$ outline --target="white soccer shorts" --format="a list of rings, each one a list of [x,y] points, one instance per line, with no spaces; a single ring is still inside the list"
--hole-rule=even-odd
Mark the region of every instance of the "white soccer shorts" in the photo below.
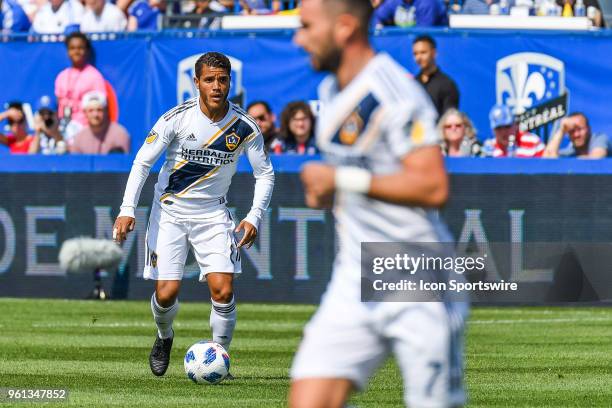
[[[349,301],[341,292],[341,287],[332,283],[324,297],[319,309],[305,328],[304,337],[294,360],[291,372],[292,380],[314,378],[349,379],[358,390],[364,389],[369,378],[377,368],[390,354],[394,355],[402,373],[404,385],[404,402],[411,407],[452,407],[464,404],[465,398],[462,381],[463,375],[463,328],[468,309],[467,304],[421,303],[361,303],[358,299]]]
[[[237,274],[241,272],[240,254],[234,234],[235,225],[229,210],[217,211],[214,217],[202,219],[187,219],[177,218],[160,208],[159,204],[153,203],[146,236],[145,265],[143,276],[145,279],[160,280],[182,280],[184,268],[189,249],[191,248],[200,267],[200,281],[204,281],[207,274],[212,272],[233,273]]]

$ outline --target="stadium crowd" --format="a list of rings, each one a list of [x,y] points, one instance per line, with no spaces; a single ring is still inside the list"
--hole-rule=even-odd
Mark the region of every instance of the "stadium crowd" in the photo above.
[[[57,154],[72,153],[91,154],[130,153],[130,135],[118,122],[118,105],[115,89],[92,64],[93,48],[85,33],[158,29],[161,14],[170,8],[176,8],[173,13],[195,14],[203,18],[214,18],[232,10],[248,14],[266,14],[278,12],[300,2],[243,0],[235,4],[233,0],[196,0],[192,2],[174,2],[166,4],[166,0],[118,0],[114,3],[103,0],[84,0],[84,4],[76,0],[0,0],[1,7],[0,22],[3,31],[31,31],[39,33],[66,33],[65,42],[67,54],[71,65],[59,73],[55,81],[55,95],[42,95],[34,106],[33,117],[29,120],[21,101],[9,102],[0,114],[0,143],[8,146],[11,153],[26,154]],[[502,105],[493,106],[489,115],[490,129],[479,139],[468,113],[459,110],[460,92],[456,84],[438,65],[436,43],[432,37],[423,34],[414,40],[412,46],[414,61],[420,70],[414,77],[428,93],[439,116],[438,129],[443,138],[442,149],[447,156],[478,157],[581,157],[598,158],[607,157],[611,151],[607,135],[592,132],[587,114],[576,112],[570,114],[555,125],[551,136],[544,141],[537,135],[520,128],[510,108]],[[295,101],[288,103],[277,118],[268,100],[257,100],[247,105],[247,111],[257,122],[262,130],[268,150],[274,154],[318,154],[314,141],[316,114],[306,101]],[[414,25],[433,25],[446,24],[448,11],[457,12],[456,4],[444,4],[437,0],[372,0],[376,8],[372,26],[393,24],[406,26],[398,21],[398,13],[410,14]],[[484,11],[499,0],[485,0],[479,9],[473,3],[482,0],[464,0],[464,12]],[[572,7],[582,4],[582,0],[567,0]],[[599,8],[597,0],[587,0],[587,5]],[[412,7],[412,11],[398,11],[403,7]]]
[[[87,0],[0,0],[0,30],[4,33],[17,33],[32,32],[40,34],[62,34],[77,30],[84,32],[120,32],[142,30],[157,30],[168,27],[217,29],[221,27],[220,17],[227,14],[259,15],[282,14],[296,14],[299,7],[299,0]],[[416,26],[448,26],[448,14],[513,14],[513,9],[525,9],[527,15],[572,17],[577,16],[588,16],[596,28],[605,26],[602,10],[598,0],[371,0],[375,10],[372,27],[395,26],[405,27]]]

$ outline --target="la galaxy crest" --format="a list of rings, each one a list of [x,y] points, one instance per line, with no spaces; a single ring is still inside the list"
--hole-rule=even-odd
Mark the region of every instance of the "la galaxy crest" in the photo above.
[[[240,137],[234,132],[231,133],[225,136],[226,147],[231,151],[234,151],[237,147],[240,141]]]
[[[339,132],[339,139],[342,144],[347,145],[353,145],[357,139],[362,130],[363,130],[364,124],[363,120],[359,114],[357,110],[352,112],[342,125]]]
[[[153,143],[158,137],[158,133],[153,130],[151,130],[146,139],[146,143],[149,144]]]
[[[150,259],[151,265],[154,269],[155,268],[157,267],[157,260],[158,256],[157,256],[156,252],[152,251],[150,255]]]

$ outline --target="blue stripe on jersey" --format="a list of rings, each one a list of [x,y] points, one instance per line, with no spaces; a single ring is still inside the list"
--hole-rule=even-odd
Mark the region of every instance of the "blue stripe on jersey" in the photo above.
[[[215,168],[215,166],[205,165],[198,163],[189,162],[172,173],[169,178],[168,185],[163,192],[177,194],[188,188],[192,184]]]
[[[332,139],[332,143],[344,145],[352,145],[361,135],[366,128],[373,112],[380,104],[373,94],[369,92],[359,103],[356,108],[344,121]]]
[[[245,139],[253,133],[253,130],[249,124],[241,118],[239,119],[228,129],[220,136],[215,139],[207,148],[225,152],[233,152],[243,143]]]

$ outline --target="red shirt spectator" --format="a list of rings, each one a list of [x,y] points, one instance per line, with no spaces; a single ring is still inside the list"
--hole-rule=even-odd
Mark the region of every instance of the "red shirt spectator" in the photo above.
[[[532,157],[542,157],[544,152],[545,146],[541,140],[537,135],[527,132],[521,132],[519,130],[516,134],[515,149],[513,157],[527,158]],[[485,150],[491,152],[490,157],[508,157],[508,144],[504,145],[500,144],[496,138],[494,139],[490,139],[485,142],[486,147]]]
[[[490,124],[495,136],[494,138],[486,140],[483,146],[483,155],[491,157],[520,157],[524,158],[535,157],[540,157],[544,154],[545,146],[538,136],[531,133],[519,131],[518,127],[510,108],[505,105],[495,105],[491,110],[489,116]]]
[[[10,133],[6,134],[0,134],[0,144],[3,144],[9,147],[10,152],[13,154],[26,154],[30,153],[32,143],[34,139],[33,135],[28,135],[26,125],[25,117],[21,103],[15,102],[9,104],[9,108],[4,112],[0,113],[0,121],[7,119],[10,127]]]
[[[30,152],[30,148],[34,138],[32,135],[25,135],[25,137],[21,138],[20,137],[10,134],[5,136],[6,143],[9,149],[12,154],[27,154]]]

